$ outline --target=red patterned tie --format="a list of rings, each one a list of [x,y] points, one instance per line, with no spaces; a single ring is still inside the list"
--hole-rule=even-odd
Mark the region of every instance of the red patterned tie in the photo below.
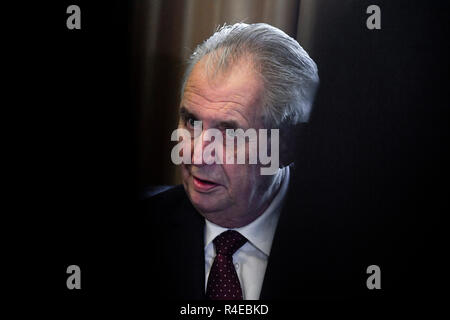
[[[229,230],[222,233],[213,240],[216,251],[216,256],[210,270],[207,286],[206,295],[208,299],[217,300],[242,300],[243,298],[241,286],[234,266],[232,257],[235,252],[247,242],[247,239],[238,232],[233,230]]]

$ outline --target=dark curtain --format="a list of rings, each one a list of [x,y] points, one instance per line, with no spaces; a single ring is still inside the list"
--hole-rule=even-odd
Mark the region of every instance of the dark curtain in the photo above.
[[[151,0],[134,2],[133,35],[134,50],[133,59],[135,83],[135,93],[138,109],[139,147],[139,168],[141,185],[158,184],[170,184],[181,183],[175,166],[171,164],[170,155],[171,146],[170,135],[177,125],[177,110],[180,98],[180,84],[186,61],[197,45],[207,39],[219,25],[241,22],[251,23],[264,22],[276,26],[295,38],[298,27],[299,0],[220,0],[214,1],[206,0],[176,1]]]
[[[297,38],[318,64],[321,82],[310,123],[299,141],[297,167],[305,187],[324,211],[323,219],[340,219],[349,225],[348,241],[361,247],[377,248],[378,252],[360,250],[367,265],[379,264],[382,271],[382,292],[389,293],[395,302],[405,296],[435,298],[440,289],[447,289],[444,217],[449,212],[448,197],[449,166],[448,147],[448,8],[444,1],[373,1],[360,0],[244,1],[115,1],[99,2],[77,1],[82,11],[82,29],[76,33],[66,28],[66,9],[73,1],[37,3],[7,11],[5,18],[12,17],[7,33],[14,41],[4,47],[16,59],[4,59],[13,71],[7,78],[9,84],[17,84],[6,104],[5,110],[16,110],[19,119],[6,137],[15,136],[14,149],[4,156],[14,155],[17,167],[6,166],[6,173],[14,176],[11,188],[17,195],[4,213],[17,219],[16,225],[5,223],[6,229],[17,226],[4,244],[15,254],[3,260],[19,276],[7,273],[21,299],[28,294],[51,301],[67,296],[68,310],[74,310],[82,301],[111,297],[122,303],[122,297],[132,294],[127,288],[129,275],[135,273],[134,258],[151,253],[138,251],[134,238],[141,216],[134,208],[138,186],[179,182],[170,161],[170,133],[176,124],[180,79],[185,61],[194,46],[210,35],[217,25],[239,21],[271,23]],[[80,265],[84,280],[81,292],[67,291],[65,269],[72,264]],[[366,29],[366,7],[377,3],[382,11],[382,30]],[[361,267],[360,279],[368,278]],[[136,162],[134,148],[140,151]],[[140,179],[134,182],[135,170]]]
[[[298,144],[298,158],[296,162],[305,185],[318,203],[326,199],[329,213],[337,213],[327,219],[345,219],[358,234],[348,234],[349,239],[365,239],[364,247],[378,248],[379,252],[367,252],[367,264],[371,265],[373,257],[381,257],[378,262],[389,271],[384,278],[396,288],[435,288],[439,276],[435,271],[441,263],[440,244],[444,243],[442,233],[435,232],[443,212],[448,211],[446,196],[448,187],[436,187],[447,184],[448,171],[446,151],[448,140],[448,116],[444,80],[448,67],[446,2],[427,3],[422,1],[304,0],[300,1],[160,1],[138,2],[135,7],[135,62],[137,78],[138,115],[140,138],[140,185],[179,183],[170,159],[170,133],[176,125],[180,80],[185,60],[196,45],[208,37],[218,25],[239,21],[271,23],[297,38],[318,65],[321,83],[309,125]],[[381,30],[369,30],[366,26],[366,7],[376,3],[381,9]]]

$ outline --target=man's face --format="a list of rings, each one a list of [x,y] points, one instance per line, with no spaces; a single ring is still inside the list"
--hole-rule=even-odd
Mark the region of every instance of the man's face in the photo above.
[[[267,194],[273,180],[272,176],[260,175],[260,164],[248,164],[248,157],[244,164],[226,164],[224,159],[224,164],[194,164],[194,148],[204,148],[211,142],[203,141],[202,137],[206,129],[214,128],[218,129],[223,133],[224,143],[226,139],[226,129],[241,129],[246,130],[250,128],[258,129],[263,128],[262,101],[263,83],[256,73],[248,59],[242,59],[238,61],[224,73],[218,75],[213,78],[207,76],[205,67],[204,58],[194,66],[186,85],[180,107],[180,117],[179,128],[188,129],[193,136],[194,121],[202,121],[202,134],[191,141],[192,164],[182,164],[182,176],[184,187],[192,203],[201,214],[214,223],[227,227],[238,227],[254,220],[264,209],[264,205],[267,201]]]

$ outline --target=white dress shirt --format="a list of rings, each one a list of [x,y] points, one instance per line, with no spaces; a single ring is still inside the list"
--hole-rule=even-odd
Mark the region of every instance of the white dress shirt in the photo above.
[[[276,228],[289,183],[289,167],[281,168],[282,180],[280,188],[278,192],[266,210],[256,220],[245,226],[232,229],[237,231],[249,240],[240,248],[233,254],[233,261],[241,286],[244,300],[258,300],[260,295],[265,272]],[[230,229],[224,228],[205,219],[204,244],[205,242],[205,292],[211,266],[216,255],[214,245],[212,241],[221,233]]]

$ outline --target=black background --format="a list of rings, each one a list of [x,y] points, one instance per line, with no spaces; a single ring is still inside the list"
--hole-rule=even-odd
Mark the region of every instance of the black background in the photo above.
[[[134,294],[127,283],[133,272],[133,258],[139,254],[136,235],[141,219],[137,210],[137,109],[132,95],[131,5],[124,1],[57,1],[19,6],[4,11],[11,19],[6,29],[11,44],[4,48],[13,56],[5,62],[12,68],[8,83],[14,85],[10,107],[16,118],[11,136],[7,135],[16,156],[11,189],[17,194],[9,211],[18,226],[11,240],[12,258],[4,262],[15,271],[11,278],[19,296],[26,295],[76,306],[128,298]],[[422,302],[443,299],[446,279],[444,234],[440,228],[448,211],[448,108],[446,82],[448,75],[448,10],[444,1],[362,1],[353,7],[355,14],[330,26],[322,25],[317,32],[320,41],[312,54],[320,69],[321,85],[311,123],[300,143],[298,166],[317,201],[325,201],[336,209],[336,219],[348,219],[349,223],[361,226],[360,233],[373,233],[373,248],[381,240],[379,250],[391,249],[383,255],[383,261],[372,261],[382,267],[382,295],[392,300],[415,298]],[[378,4],[382,11],[382,30],[370,31],[365,28],[365,8],[370,4]],[[82,291],[66,290],[66,267],[72,264],[80,265],[82,272]],[[66,8],[72,4],[80,5],[82,14],[82,30],[68,30]]]

